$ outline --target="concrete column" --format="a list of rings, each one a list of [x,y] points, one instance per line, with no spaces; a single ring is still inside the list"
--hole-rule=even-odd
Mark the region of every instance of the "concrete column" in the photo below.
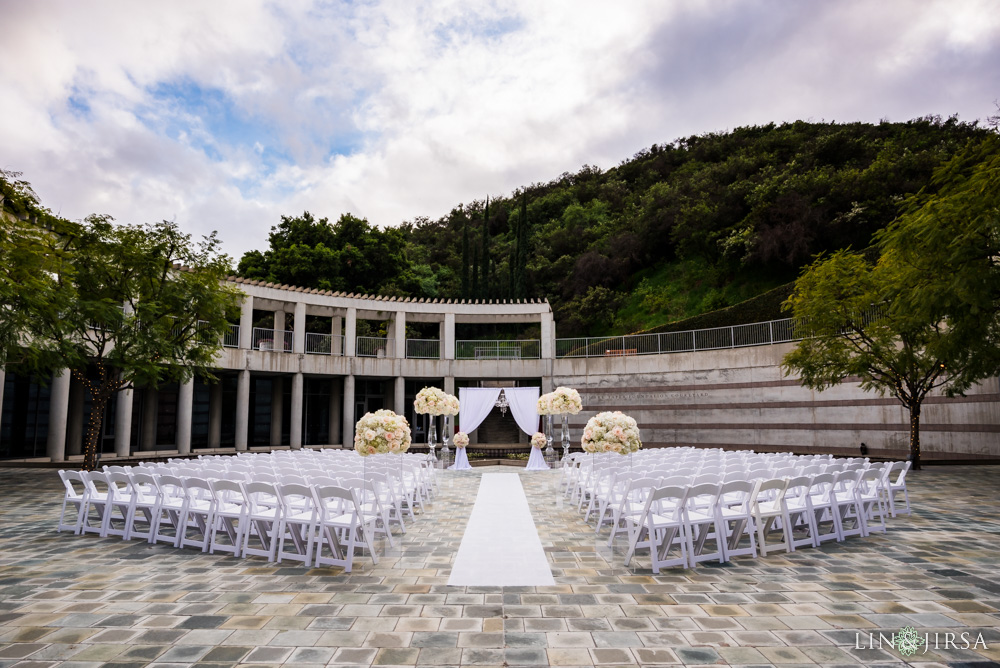
[[[401,416],[406,416],[405,395],[405,378],[401,376],[395,378],[394,385],[394,412]]]
[[[454,313],[446,313],[444,322],[443,335],[442,337],[444,349],[443,359],[455,359],[455,317]]]
[[[0,420],[2,420],[3,406],[3,400],[5,385],[5,368],[2,366],[0,366]]]
[[[303,442],[304,382],[304,375],[300,371],[292,376],[290,431],[290,445],[292,449],[301,449]]]
[[[82,454],[83,447],[85,390],[83,384],[79,382],[72,382],[70,392],[66,456]]]
[[[241,306],[239,341],[239,348],[244,349],[251,349],[253,341],[252,331],[253,323],[253,297],[246,294]]]
[[[223,390],[221,381],[210,385],[209,392],[209,415],[208,444],[209,448],[221,448],[221,434]]]
[[[351,306],[347,311],[344,330],[344,355],[350,357],[355,356],[356,350],[356,331],[357,309]],[[353,383],[352,385],[352,396],[353,394]]]
[[[454,376],[447,376],[443,379],[444,381],[444,386],[443,391],[449,394],[455,394],[455,380]]]
[[[271,396],[271,414],[270,437],[270,446],[275,447],[283,445],[283,436],[282,432],[283,420],[284,396],[283,377],[272,377]]]
[[[406,337],[405,333],[406,327],[406,312],[400,311],[395,314],[393,321],[392,335],[395,340],[394,346],[395,350],[394,358],[401,359],[406,358]]]
[[[342,430],[342,439],[343,447],[348,448],[354,448],[354,429],[355,425],[354,414],[355,392],[355,378],[352,374],[344,377],[343,395]]]
[[[273,311],[273,321],[272,350],[281,352],[285,351],[285,313],[283,310]]]
[[[176,430],[176,447],[179,455],[190,454],[191,450],[192,422],[194,387],[194,379],[191,378],[179,385]]]
[[[115,423],[115,453],[117,457],[128,457],[131,452],[131,434],[134,390],[130,388],[119,390],[116,400]]]
[[[552,359],[555,355],[555,324],[551,312],[542,313],[541,320],[540,358],[544,359]]]
[[[140,437],[140,450],[145,451],[151,451],[156,449],[156,439],[158,416],[158,390],[152,387],[144,388],[143,412]]]
[[[341,338],[343,335],[343,316],[333,316],[331,319],[331,333],[332,337],[331,346],[332,355],[339,355],[343,354],[343,343]]]
[[[64,368],[53,377],[50,393],[50,403],[47,448],[47,454],[52,462],[65,460],[65,450],[68,421],[69,399],[72,375],[70,370]]]
[[[235,449],[238,451],[246,451],[248,448],[248,441],[250,386],[250,371],[246,369],[239,371],[238,379],[236,409],[235,440]]]
[[[305,302],[296,302],[294,308],[294,318],[293,353],[305,354],[306,314],[306,306]]]
[[[336,380],[331,379],[331,390],[329,398],[329,424],[328,443],[331,444],[338,442],[338,432],[341,426],[342,420],[342,404],[340,388]]]

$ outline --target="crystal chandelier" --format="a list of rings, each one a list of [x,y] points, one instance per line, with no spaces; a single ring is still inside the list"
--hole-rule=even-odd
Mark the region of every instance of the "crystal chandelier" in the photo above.
[[[500,409],[502,416],[506,416],[506,412],[509,407],[509,404],[506,398],[505,393],[502,388],[499,396],[495,404],[495,407]]]

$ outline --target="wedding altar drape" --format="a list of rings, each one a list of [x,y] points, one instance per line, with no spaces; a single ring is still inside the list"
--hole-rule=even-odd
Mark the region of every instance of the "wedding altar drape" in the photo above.
[[[517,424],[522,431],[530,436],[538,431],[539,417],[537,411],[537,404],[540,394],[540,387],[525,387],[521,388],[503,388],[512,414]]]
[[[478,428],[493,408],[500,394],[501,388],[459,388],[460,405],[459,422],[458,426],[459,430],[467,434]]]

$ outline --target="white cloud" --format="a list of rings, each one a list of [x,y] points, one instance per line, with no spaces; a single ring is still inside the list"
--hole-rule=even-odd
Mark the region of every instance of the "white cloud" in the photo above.
[[[651,143],[744,125],[797,119],[902,120],[930,113],[985,117],[1000,93],[1000,22],[988,1],[785,3],[763,0],[536,3],[528,0],[424,3],[384,0],[358,4],[195,2],[165,4],[42,2],[5,4],[5,39],[0,42],[0,95],[5,109],[0,127],[1,167],[23,171],[47,205],[74,219],[96,210],[133,222],[173,218],[195,235],[218,228],[230,254],[265,245],[267,230],[283,215],[309,210],[332,218],[347,210],[384,226],[421,215],[440,216],[457,204],[553,177],[586,163],[609,167]],[[197,105],[182,97],[193,90],[205,96]]]

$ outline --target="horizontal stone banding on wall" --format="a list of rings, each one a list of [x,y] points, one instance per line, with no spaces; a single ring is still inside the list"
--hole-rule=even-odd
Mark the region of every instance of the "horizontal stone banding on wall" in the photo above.
[[[640,410],[655,411],[713,410],[751,410],[783,408],[848,407],[877,406],[903,406],[896,398],[873,398],[871,399],[849,399],[801,401],[725,402],[715,402],[672,404],[643,404]],[[931,404],[987,403],[1000,401],[1000,394],[984,394],[952,398],[937,396],[924,399],[924,405]],[[637,409],[635,405],[623,405],[608,404],[588,408],[592,410],[625,412]],[[621,392],[637,393],[643,391],[628,389]]]
[[[735,430],[754,429],[820,431],[894,431],[909,432],[909,423],[892,424],[876,423],[791,423],[769,422],[739,423],[715,423],[711,422],[695,423],[651,423],[645,422],[639,425],[641,429],[675,430],[679,431],[690,430]],[[1000,433],[1000,424],[920,424],[921,431],[971,432]],[[582,429],[586,423],[570,424]]]
[[[643,443],[643,448],[692,447],[702,449],[720,449],[730,451],[785,452],[858,456],[859,452],[858,448],[833,447],[821,447],[793,444],[765,444],[706,443],[668,442],[649,441]],[[922,449],[922,457],[931,460],[966,460],[970,461],[983,460],[997,460],[996,456],[988,453],[960,453]],[[910,455],[908,449],[894,448],[880,448],[869,446],[868,456],[873,458],[904,459]]]

